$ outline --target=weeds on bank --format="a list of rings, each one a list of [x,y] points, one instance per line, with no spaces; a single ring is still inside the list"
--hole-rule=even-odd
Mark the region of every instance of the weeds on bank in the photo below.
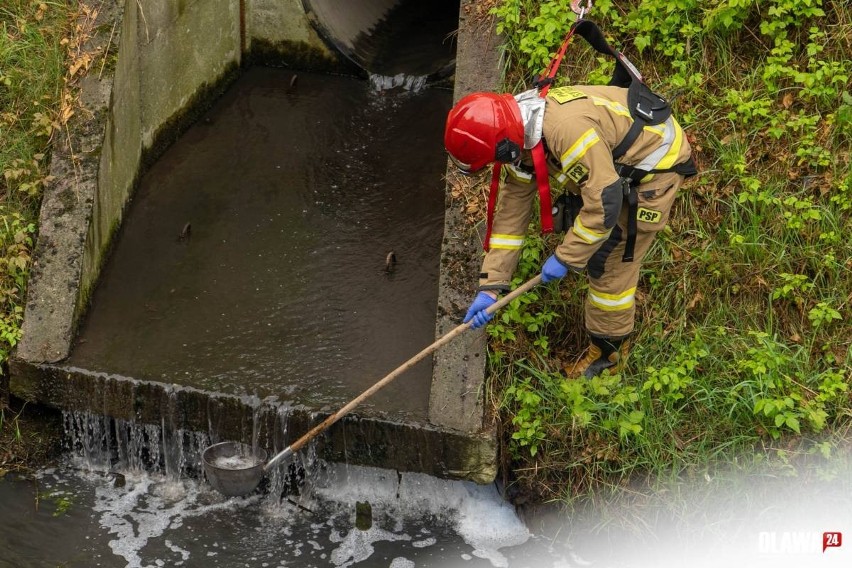
[[[76,4],[65,0],[42,2],[27,0],[8,0],[0,9],[0,303],[0,363],[4,362],[20,337],[25,290],[37,228],[36,222],[42,190],[52,180],[48,173],[49,154],[65,110],[62,104],[67,43],[71,15],[76,9]]]
[[[571,382],[562,381],[559,367],[580,354],[587,341],[582,332],[583,281],[570,277],[558,287],[546,287],[506,308],[489,326],[491,406],[502,415],[520,485],[542,498],[570,498],[594,488],[621,485],[641,473],[657,479],[689,475],[715,462],[743,464],[743,452],[753,452],[751,463],[769,457],[795,467],[796,459],[828,459],[834,446],[849,441],[852,321],[852,249],[850,145],[852,141],[852,62],[848,57],[852,35],[852,7],[838,0],[769,0],[765,2],[640,0],[617,2],[597,0],[590,16],[643,72],[652,87],[674,100],[675,113],[686,129],[702,174],[685,186],[668,227],[660,235],[646,259],[637,296],[637,327],[630,362],[622,374]],[[568,0],[504,0],[495,10],[509,63],[504,85],[517,92],[546,67],[567,32]],[[576,39],[557,78],[562,83],[606,83],[613,66]],[[516,283],[533,276],[559,237],[532,237],[525,246]]]

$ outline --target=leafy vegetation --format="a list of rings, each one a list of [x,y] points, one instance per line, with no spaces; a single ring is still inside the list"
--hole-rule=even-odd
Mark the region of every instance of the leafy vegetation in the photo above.
[[[61,127],[70,115],[67,62],[72,59],[77,46],[72,32],[79,4],[65,0],[46,2],[27,0],[4,0],[0,9],[0,312],[0,428],[0,477],[7,472],[25,469],[30,461],[38,461],[55,451],[56,435],[55,417],[46,417],[13,400],[11,407],[4,391],[6,362],[10,353],[20,338],[24,300],[37,228],[38,207],[44,186],[51,181],[48,170],[50,152]]]
[[[48,2],[25,0],[8,0],[0,8],[0,174],[0,300],[0,364],[4,364],[20,337],[24,297],[36,232],[36,223],[41,193],[44,187],[51,179],[48,173],[49,154],[60,124],[68,39],[73,3],[63,0]]]
[[[579,355],[587,342],[582,332],[583,279],[574,277],[513,303],[490,324],[490,390],[493,410],[502,416],[508,453],[514,460],[518,486],[540,498],[572,499],[592,489],[625,484],[640,475],[652,480],[683,478],[719,465],[744,467],[768,459],[782,459],[786,466],[829,459],[837,445],[849,441],[852,369],[850,305],[852,298],[852,172],[849,159],[852,128],[852,7],[840,0],[626,0],[597,0],[589,15],[641,70],[654,89],[669,97],[687,133],[702,173],[684,187],[668,227],[659,235],[644,263],[637,300],[637,326],[631,358],[623,373],[566,383],[560,367]],[[573,18],[566,0],[501,0],[492,11],[506,43],[505,89],[515,92],[528,88],[558,49]],[[576,39],[556,79],[562,84],[607,83],[613,65]],[[516,277],[518,284],[537,272],[559,236],[529,239]],[[472,192],[484,195],[481,187],[466,190],[469,213]]]

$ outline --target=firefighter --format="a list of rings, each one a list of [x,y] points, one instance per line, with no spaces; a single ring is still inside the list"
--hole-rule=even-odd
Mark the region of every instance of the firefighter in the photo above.
[[[493,317],[485,311],[511,284],[538,194],[542,224],[566,224],[564,238],[541,267],[542,283],[559,280],[571,273],[585,273],[589,286],[585,301],[585,327],[591,343],[583,356],[565,366],[567,378],[592,377],[607,369],[619,370],[629,353],[629,338],[634,328],[636,288],[643,259],[656,234],[665,227],[676,195],[685,178],[695,173],[689,143],[669,107],[645,108],[656,120],[647,120],[629,108],[643,109],[626,87],[577,85],[550,89],[544,98],[535,89],[517,95],[476,92],[461,99],[448,113],[444,143],[454,165],[468,175],[496,162],[506,170],[495,199],[494,213],[487,230],[486,254],[482,263],[477,292],[463,320],[478,329]],[[492,171],[499,182],[499,167]],[[552,214],[568,217],[553,220]],[[645,94],[652,93],[642,84]]]

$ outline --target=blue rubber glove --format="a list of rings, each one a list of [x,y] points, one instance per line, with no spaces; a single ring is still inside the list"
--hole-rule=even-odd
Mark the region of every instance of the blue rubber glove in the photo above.
[[[476,329],[486,324],[493,316],[493,314],[486,313],[486,309],[498,301],[485,291],[479,291],[464,318],[463,323],[473,320],[471,329]]]
[[[551,255],[546,261],[542,269],[542,282],[545,283],[563,278],[568,272],[568,268],[557,259],[555,255]]]

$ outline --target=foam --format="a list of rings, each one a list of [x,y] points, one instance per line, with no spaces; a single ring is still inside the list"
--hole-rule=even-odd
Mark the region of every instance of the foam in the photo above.
[[[128,568],[144,568],[139,553],[148,542],[182,526],[184,519],[203,515],[219,510],[245,507],[257,502],[259,497],[227,500],[202,489],[197,483],[186,481],[177,481],[158,476],[126,472],[125,477],[126,483],[124,488],[96,487],[93,511],[101,514],[99,520],[100,526],[116,537],[108,544],[113,553],[124,558]],[[189,553],[179,547],[169,548],[180,555],[183,561],[188,561]]]
[[[213,567],[229,560],[221,540],[200,551],[197,538],[190,537],[198,523],[187,523],[191,518],[212,519],[236,517],[255,518],[233,535],[239,539],[248,538],[256,544],[261,542],[274,553],[266,554],[269,566],[308,566],[315,562],[325,566],[347,567],[359,564],[375,554],[375,545],[380,542],[399,542],[394,568],[414,567],[414,562],[399,554],[445,543],[444,534],[457,545],[467,544],[471,549],[458,550],[489,561],[495,568],[509,565],[499,549],[525,542],[531,535],[494,487],[437,479],[424,474],[399,474],[395,471],[333,464],[311,474],[299,497],[282,501],[276,492],[244,498],[225,498],[201,480],[168,478],[164,474],[126,470],[123,488],[104,482],[104,474],[78,475],[93,483],[95,519],[106,532],[109,549],[124,560],[128,568],[155,566],[160,561],[173,567],[205,562]],[[364,531],[355,528],[355,502],[369,502],[372,508],[372,527]],[[151,559],[151,551],[161,549],[160,556]],[[252,531],[251,537],[242,537],[246,529]],[[434,553],[443,556],[444,547]]]
[[[502,499],[494,486],[483,486],[468,482],[443,480],[425,474],[413,473],[400,474],[381,469],[357,466],[339,466],[331,465],[321,486],[315,488],[315,492],[326,500],[347,504],[357,501],[370,501],[375,515],[377,510],[409,518],[435,517],[452,525],[454,529],[474,551],[474,555],[490,561],[493,566],[500,568],[508,566],[508,561],[498,549],[522,544],[530,538],[530,532],[516,514],[513,507]]]
[[[403,534],[398,534],[386,531],[374,526],[365,531],[354,528],[342,539],[339,546],[332,551],[330,560],[334,566],[343,567],[349,567],[370,557],[374,551],[374,543],[381,541],[387,541],[391,542],[403,540],[410,540],[410,536]]]

